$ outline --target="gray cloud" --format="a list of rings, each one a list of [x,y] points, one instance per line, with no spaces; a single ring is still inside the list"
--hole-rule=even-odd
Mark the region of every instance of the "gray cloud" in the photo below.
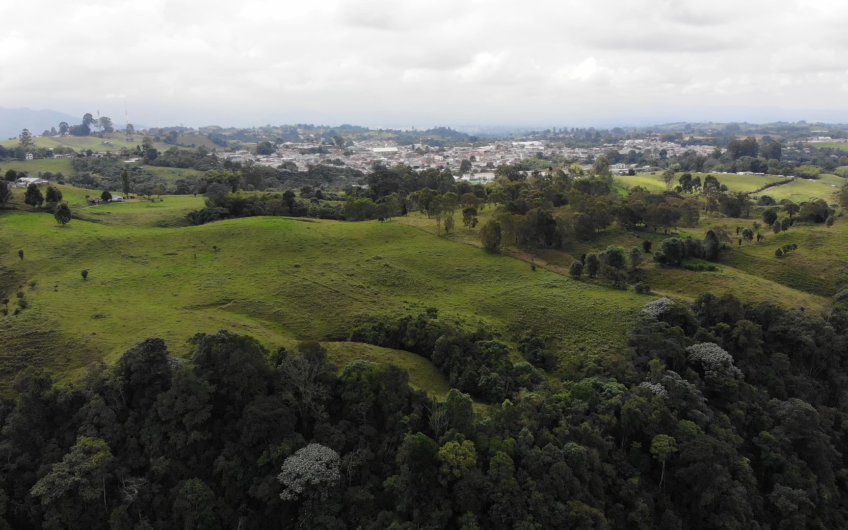
[[[151,124],[183,123],[198,125],[212,123],[351,122],[374,124],[537,122],[576,126],[589,120],[625,119],[633,109],[774,107],[847,109],[848,41],[843,29],[848,21],[848,4],[834,0],[601,0],[593,2],[542,0],[433,0],[423,3],[382,0],[330,0],[320,3],[267,0],[249,0],[236,4],[215,0],[150,0],[132,3],[121,0],[32,0],[16,5],[15,23],[0,32],[0,106],[50,108],[76,114],[99,109],[105,115],[122,116],[125,98],[135,121]]]

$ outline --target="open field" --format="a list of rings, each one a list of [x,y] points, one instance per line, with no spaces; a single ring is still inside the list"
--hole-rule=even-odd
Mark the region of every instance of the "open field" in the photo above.
[[[163,336],[178,355],[188,351],[184,341],[196,333],[226,328],[254,335],[271,347],[305,339],[343,339],[352,326],[380,317],[397,317],[437,306],[447,318],[461,320],[467,327],[488,326],[506,341],[513,341],[525,331],[534,330],[552,337],[567,355],[603,354],[620,347],[632,316],[650,298],[577,281],[540,269],[533,272],[526,263],[504,256],[494,256],[399,223],[349,223],[264,217],[228,221],[178,229],[135,226],[156,224],[162,212],[146,212],[147,204],[140,202],[85,209],[80,215],[103,213],[100,224],[76,219],[63,229],[50,215],[11,210],[0,217],[0,264],[4,269],[2,288],[10,295],[20,290],[30,306],[19,315],[6,317],[1,340],[19,343],[34,329],[56,337],[55,345],[75,344],[74,351],[85,359],[102,357],[110,361],[136,342],[150,335]],[[51,365],[64,355],[49,342],[40,346],[41,363]],[[163,206],[190,198],[166,197]],[[138,215],[130,227],[121,215]],[[14,355],[34,354],[33,349],[21,348]],[[79,276],[82,269],[90,270],[87,282]],[[25,250],[25,260],[18,260],[17,249]],[[17,307],[14,295],[9,309]]]
[[[59,137],[37,137],[33,139],[37,146],[46,148],[69,147],[77,151],[90,149],[96,152],[100,151],[117,152],[122,148],[133,149],[142,144],[143,136],[138,134],[133,136],[131,141],[127,140],[127,135],[119,133],[104,134],[103,138],[96,136],[77,137],[73,136]],[[174,147],[183,149],[193,145],[197,147],[204,146],[210,149],[216,148],[221,149],[212,142],[205,136],[197,134],[179,136],[177,140],[179,145],[172,145],[161,142],[153,142],[154,147],[161,152]],[[0,141],[0,145],[8,148],[15,147],[19,144],[19,139]],[[108,145],[104,142],[112,143]]]
[[[833,203],[833,196],[847,180],[832,174],[822,174],[818,180],[798,179],[788,184],[767,189],[760,193],[763,195],[768,195],[779,201],[784,199],[788,199],[798,203],[814,200],[820,198],[825,200],[829,203]]]
[[[67,159],[41,159],[28,161],[7,160],[0,163],[0,169],[5,174],[6,170],[13,169],[18,172],[22,171],[26,172],[31,176],[37,176],[39,172],[49,172],[56,173],[60,172],[67,176],[73,173],[72,161]]]
[[[649,296],[613,289],[603,280],[573,280],[566,274],[570,263],[584,253],[600,251],[612,244],[629,250],[648,238],[657,249],[667,234],[609,228],[591,242],[575,243],[561,250],[518,251],[508,249],[504,255],[490,255],[479,250],[478,229],[459,227],[447,237],[435,237],[435,221],[417,213],[385,223],[371,222],[354,223],[274,217],[260,217],[217,222],[197,227],[186,226],[185,214],[204,205],[202,196],[166,196],[160,201],[139,200],[87,207],[85,198],[98,192],[67,186],[59,186],[75,215],[69,226],[60,227],[49,213],[33,211],[20,203],[24,190],[15,190],[14,210],[0,213],[0,290],[10,297],[10,315],[0,319],[0,357],[0,392],[11,371],[31,362],[72,376],[95,359],[113,360],[130,346],[151,335],[163,337],[177,356],[188,353],[187,337],[224,328],[254,335],[268,347],[291,346],[298,340],[324,340],[333,359],[340,364],[358,358],[398,363],[410,370],[414,386],[442,393],[445,384],[430,363],[413,355],[361,345],[339,345],[353,326],[379,318],[393,318],[435,307],[446,317],[470,327],[485,326],[503,340],[513,343],[527,330],[551,337],[566,363],[620,349],[632,319],[642,305],[660,294],[690,301],[703,292],[732,293],[749,302],[771,301],[820,313],[839,284],[848,278],[848,222],[840,217],[834,227],[796,224],[788,233],[770,234],[760,243],[747,243],[726,253],[717,272],[698,272],[657,266],[647,255],[639,273],[656,294]],[[760,218],[755,213],[747,220],[703,216],[699,227],[679,230],[679,237],[702,237],[711,226],[723,225],[731,232]],[[778,260],[773,250],[786,243],[797,243],[800,249]],[[834,175],[800,184],[819,184],[816,193],[827,192]],[[19,292],[27,307],[15,316]],[[493,210],[491,205],[479,214],[485,224]],[[87,281],[80,278],[83,268],[90,272]],[[539,265],[534,272],[527,261]]]
[[[841,150],[848,151],[848,143],[836,142],[814,142],[806,145],[818,148],[832,148]]]
[[[711,174],[717,178],[721,184],[726,185],[731,192],[750,192],[767,184],[787,180],[789,177],[726,174],[706,173],[697,173],[691,172],[692,178],[700,177],[702,182],[706,176]],[[616,176],[616,182],[628,188],[639,186],[651,191],[666,191],[665,183],[661,179],[661,172],[657,170],[656,174],[649,173],[632,176]],[[681,172],[676,175],[672,185],[672,189],[678,185],[678,180],[683,173]]]

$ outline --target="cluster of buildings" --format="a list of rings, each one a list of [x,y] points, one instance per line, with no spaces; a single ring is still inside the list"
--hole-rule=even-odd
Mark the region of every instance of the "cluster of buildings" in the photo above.
[[[691,150],[700,155],[711,156],[715,150],[714,146],[702,145],[681,146],[680,144],[650,139],[624,140],[616,144],[609,144],[598,147],[569,147],[559,143],[544,141],[494,141],[487,146],[434,148],[420,144],[400,145],[384,141],[364,141],[343,147],[313,143],[286,143],[278,146],[275,153],[262,156],[243,150],[219,155],[232,161],[244,163],[251,162],[272,167],[294,164],[301,170],[320,164],[342,165],[363,171],[369,171],[376,163],[388,167],[403,164],[416,169],[437,168],[458,171],[463,160],[470,160],[472,175],[480,174],[483,180],[497,167],[504,164],[516,164],[530,158],[561,158],[590,164],[596,157],[615,150],[624,155],[645,155],[645,159],[658,159],[662,156],[669,158]],[[637,172],[654,171],[656,167],[632,164],[614,164],[611,169],[615,173],[623,174],[633,170]]]

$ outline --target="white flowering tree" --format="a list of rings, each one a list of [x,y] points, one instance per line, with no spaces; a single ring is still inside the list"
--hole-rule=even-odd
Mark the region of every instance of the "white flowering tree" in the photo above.
[[[339,454],[331,448],[315,443],[311,443],[293,454],[284,461],[281,471],[277,478],[286,487],[280,496],[285,500],[297,500],[301,495],[310,496],[316,496],[322,500],[327,498],[329,488],[339,482],[341,461]]]
[[[652,317],[657,318],[667,311],[674,303],[670,298],[663,297],[644,305],[641,313]]]
[[[703,368],[706,381],[722,385],[728,385],[735,386],[736,381],[741,380],[743,376],[742,372],[734,365],[732,356],[726,351],[719,346],[713,343],[706,342],[689,346],[686,350],[689,362],[699,365]]]

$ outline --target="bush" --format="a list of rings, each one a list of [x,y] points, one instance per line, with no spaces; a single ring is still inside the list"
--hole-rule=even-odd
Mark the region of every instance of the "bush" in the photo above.
[[[650,294],[651,290],[650,291],[650,287],[647,283],[641,282],[640,282],[635,285],[635,290],[637,294]]]
[[[584,268],[583,262],[575,260],[569,267],[569,273],[573,278],[578,279],[582,276]]]

